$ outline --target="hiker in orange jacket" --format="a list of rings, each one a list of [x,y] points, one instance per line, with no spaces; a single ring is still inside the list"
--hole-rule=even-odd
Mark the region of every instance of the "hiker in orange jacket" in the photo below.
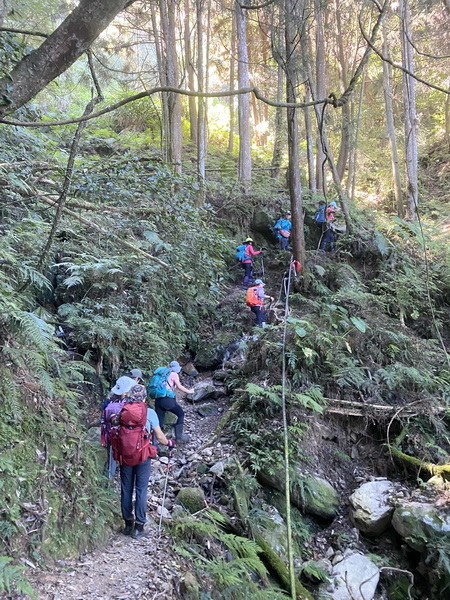
[[[248,288],[246,298],[246,302],[250,309],[256,316],[256,326],[264,328],[266,327],[266,314],[263,300],[268,299],[274,302],[274,298],[264,293],[264,283],[261,279],[257,279],[254,286]]]

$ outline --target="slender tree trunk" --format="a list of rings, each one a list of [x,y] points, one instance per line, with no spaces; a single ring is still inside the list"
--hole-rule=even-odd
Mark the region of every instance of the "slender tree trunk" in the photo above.
[[[405,149],[407,181],[407,216],[409,220],[413,221],[417,220],[418,195],[418,180],[417,121],[416,112],[415,79],[403,71],[403,89],[404,105],[405,127]],[[399,5],[401,18],[400,18],[402,53],[402,63],[405,68],[412,73],[414,72],[414,64],[413,49],[410,40],[412,40],[411,17],[410,8],[407,0],[400,0]]]
[[[197,203],[199,205],[203,204],[205,200],[205,171],[206,149],[206,140],[205,101],[203,97],[198,97],[198,141],[197,151],[198,169],[198,179],[199,187]],[[197,36],[198,53],[197,68],[198,88],[199,92],[203,92],[205,79],[204,68],[203,26],[204,0],[196,0]]]
[[[171,87],[178,87],[179,83],[178,78],[177,44],[176,43],[176,11],[177,5],[176,0],[160,0],[161,22],[163,37],[166,66],[166,77],[167,85]],[[181,175],[182,169],[181,161],[182,141],[181,112],[181,99],[179,94],[168,92],[168,101],[169,123],[167,129],[169,140],[169,161],[173,164],[174,172]]]
[[[350,101],[342,106],[341,121],[341,141],[337,165],[337,170],[340,181],[343,180],[348,160],[351,135]],[[338,69],[341,87],[341,92],[344,92],[347,86],[348,73],[346,53],[344,47],[341,19],[341,11],[340,0],[335,0],[336,32],[336,37],[338,53]]]
[[[7,1],[5,0],[0,0],[0,26],[3,26],[5,16],[6,16],[8,10]]]
[[[157,22],[156,7],[154,3],[151,3],[151,15],[152,25],[155,43],[155,49],[157,60],[158,70],[161,86],[167,86],[166,67],[166,61],[161,46],[160,29]],[[162,112],[161,129],[161,145],[164,158],[167,163],[169,160],[169,111],[167,94],[163,93],[160,95],[161,99]]]
[[[448,95],[446,96],[445,107],[445,140],[450,150],[450,96]]]
[[[313,127],[311,113],[311,109],[308,107],[304,109],[305,131],[307,150],[308,176],[308,183],[309,189],[313,192],[317,192],[317,186],[314,162],[314,140]],[[311,73],[310,48],[310,43],[309,36],[306,30],[303,30],[301,37],[301,51],[303,71],[306,77],[305,90],[305,101],[309,102],[312,96],[315,92],[315,88]]]
[[[365,84],[365,69],[361,79],[360,93],[359,93],[357,114],[355,126],[353,127],[354,135],[351,151],[351,160],[349,166],[349,171],[347,183],[347,187],[350,191],[350,198],[354,201],[355,197],[356,181],[358,158],[359,137],[361,121],[363,99]]]
[[[195,81],[191,43],[191,27],[190,22],[191,0],[185,0],[184,38],[185,50],[185,58],[188,86],[188,90],[195,91]],[[191,141],[195,144],[197,144],[197,111],[196,98],[190,95],[188,99],[189,111],[190,135]]]
[[[280,176],[280,170],[282,158],[282,150],[283,136],[282,132],[283,120],[283,110],[281,107],[277,107],[275,113],[274,143],[272,159],[271,165],[273,168],[270,175],[277,180]],[[277,102],[283,102],[283,94],[284,72],[280,64],[277,65]]]
[[[129,0],[82,0],[57,29],[36,49],[22,59],[7,76],[0,79],[0,115],[13,112],[25,104],[30,100],[50,82],[72,65],[89,47],[92,43],[126,5]]]
[[[231,46],[230,67],[229,90],[235,90],[235,65],[236,43],[236,17],[233,11],[232,15]],[[235,100],[234,96],[229,96],[229,125],[228,146],[227,150],[229,154],[232,154],[234,147],[235,121]]]
[[[250,101],[249,94],[243,94],[238,96],[239,128],[239,179],[246,194],[250,191],[252,166],[251,159],[250,113]],[[238,60],[238,84],[239,88],[249,87],[248,51],[247,48],[247,15],[246,11],[242,9],[240,3],[236,0],[235,5]]]
[[[314,10],[316,25],[315,47],[316,49],[316,77],[314,94],[315,98],[321,98],[325,97],[326,83],[325,53],[326,49],[323,27],[323,8],[321,0],[314,0]],[[318,190],[326,191],[326,179],[324,173],[326,176],[325,165],[325,156],[320,135],[317,137],[316,152],[316,185]]]
[[[391,159],[395,198],[398,216],[404,218],[403,202],[398,152],[395,129],[394,116],[392,102],[391,77],[391,66],[385,61],[383,61],[383,82],[386,118],[386,124],[391,150]],[[389,50],[387,40],[387,35],[385,22],[383,22],[383,52],[384,56],[389,57]]]
[[[311,112],[311,108],[307,107],[304,110],[305,129],[308,170],[308,187],[313,192],[317,191],[315,174],[314,169],[314,147],[312,123]],[[307,87],[305,97],[305,102],[310,102],[311,97],[308,85]]]
[[[300,143],[298,121],[298,109],[292,108],[286,108],[287,120],[288,142],[289,186],[290,199],[292,218],[292,246],[294,260],[300,261],[301,265],[305,266],[305,251],[304,228],[302,197],[300,175],[300,168],[299,147]],[[295,0],[285,0],[285,13],[286,17],[285,30],[286,64],[286,99],[288,103],[296,103],[296,91],[298,83],[298,74],[300,63],[298,52],[299,41],[298,32],[299,27],[294,16],[296,7]]]

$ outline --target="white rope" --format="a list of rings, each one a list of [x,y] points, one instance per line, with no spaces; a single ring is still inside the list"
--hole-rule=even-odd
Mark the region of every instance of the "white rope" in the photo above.
[[[291,275],[294,267],[291,261],[289,268],[286,293],[282,348],[282,390],[281,394],[282,402],[282,415],[284,439],[285,486],[286,508],[286,521],[288,537],[288,553],[290,578],[291,596],[292,600],[296,600],[296,583],[294,567],[294,558],[291,521],[290,492],[289,457],[289,446],[286,403],[286,348],[287,326],[287,320],[289,308],[289,297],[291,281]]]

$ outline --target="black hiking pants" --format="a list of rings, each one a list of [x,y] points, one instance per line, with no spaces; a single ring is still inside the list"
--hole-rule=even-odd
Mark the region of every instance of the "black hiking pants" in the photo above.
[[[161,428],[163,427],[165,419],[165,415],[167,411],[171,412],[178,417],[177,421],[175,425],[184,425],[184,411],[181,406],[177,403],[176,398],[162,397],[164,398],[157,398],[155,401],[155,411],[158,417],[159,423]]]

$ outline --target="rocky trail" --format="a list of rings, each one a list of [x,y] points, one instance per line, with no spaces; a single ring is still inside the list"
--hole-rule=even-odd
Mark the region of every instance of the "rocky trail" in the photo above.
[[[182,488],[195,486],[205,490],[205,507],[214,498],[214,484],[223,469],[223,462],[231,455],[232,447],[217,439],[211,447],[207,445],[220,419],[229,407],[229,399],[222,392],[213,404],[201,400],[206,394],[200,391],[200,400],[195,403],[186,399],[179,400],[185,411],[185,430],[190,436],[189,442],[176,448],[170,461],[166,455],[152,462],[152,471],[148,491],[148,521],[146,525],[147,536],[136,540],[122,534],[120,530],[111,537],[104,546],[77,559],[59,560],[45,570],[30,570],[28,574],[38,600],[123,600],[145,598],[149,600],[179,598],[189,567],[184,559],[178,556],[174,548],[174,542],[165,523],[170,520],[177,493]],[[199,391],[220,383],[209,377],[202,377],[198,387]],[[120,479],[117,473],[114,482],[119,503]],[[165,480],[168,473],[166,499],[162,507]],[[159,527],[161,510],[163,514],[161,531]]]

